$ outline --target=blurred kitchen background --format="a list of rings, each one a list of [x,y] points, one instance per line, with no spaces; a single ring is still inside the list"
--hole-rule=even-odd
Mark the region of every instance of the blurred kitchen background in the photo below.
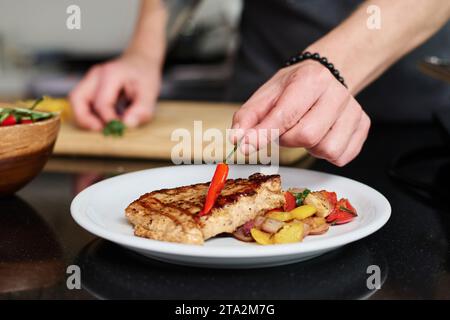
[[[58,97],[66,95],[91,65],[119,55],[126,45],[132,33],[138,13],[139,0],[19,0],[0,0],[0,100],[10,100],[35,97],[46,95]],[[231,64],[237,44],[237,29],[242,6],[242,0],[166,0],[170,15],[168,26],[168,37],[169,49],[165,67],[161,98],[168,99],[203,100],[223,100],[225,86],[231,71]],[[67,7],[74,4],[81,8],[81,30],[70,30],[66,28]]]

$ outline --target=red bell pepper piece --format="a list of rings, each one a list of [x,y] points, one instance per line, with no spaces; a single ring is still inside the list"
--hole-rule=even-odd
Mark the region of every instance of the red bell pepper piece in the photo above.
[[[344,224],[349,222],[353,220],[355,216],[349,213],[345,212],[339,212],[339,213],[336,220],[332,223],[339,225],[340,224]]]
[[[350,203],[347,199],[343,198],[337,202],[333,211],[330,215],[328,215],[326,219],[328,223],[338,224],[342,224],[347,223],[353,220],[355,216],[357,216],[356,210]]]
[[[4,119],[0,125],[3,126],[9,126],[17,124],[17,121],[14,115],[12,114],[10,115],[6,118]]]
[[[228,165],[224,163],[219,163],[216,168],[214,175],[209,187],[204,205],[203,209],[199,212],[198,217],[203,216],[209,214],[214,205],[214,204],[222,189],[223,189],[228,175],[229,169]]]
[[[351,211],[355,216],[357,215],[356,210],[350,203],[348,199],[342,198],[339,202],[339,206],[344,208],[348,210],[345,211]]]
[[[295,196],[291,193],[287,191],[284,194],[285,200],[284,211],[287,212],[293,210],[296,206],[296,200]]]

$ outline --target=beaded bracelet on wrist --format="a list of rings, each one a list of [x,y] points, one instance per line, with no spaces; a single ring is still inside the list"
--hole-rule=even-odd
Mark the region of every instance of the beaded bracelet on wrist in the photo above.
[[[343,85],[347,88],[347,86],[344,79],[340,74],[340,72],[336,69],[332,63],[330,63],[326,57],[322,57],[317,53],[312,53],[305,51],[307,52],[300,53],[296,55],[291,57],[285,64],[285,66],[289,66],[309,59],[314,60],[320,63],[329,70],[336,79]]]

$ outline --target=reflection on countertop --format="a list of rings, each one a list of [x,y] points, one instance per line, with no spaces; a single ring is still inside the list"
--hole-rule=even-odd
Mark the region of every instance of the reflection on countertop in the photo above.
[[[70,204],[74,196],[85,187],[99,180],[125,172],[170,165],[166,162],[120,159],[52,158],[43,172],[13,198],[0,200],[0,298],[88,299],[103,298],[166,298],[295,299],[307,298],[412,299],[450,299],[450,257],[449,253],[450,207],[446,201],[431,197],[426,201],[389,178],[386,170],[392,158],[402,152],[440,140],[439,134],[430,126],[374,126],[365,148],[356,160],[344,168],[337,168],[323,161],[308,160],[294,165],[348,177],[370,185],[385,195],[392,205],[392,216],[388,223],[380,230],[369,237],[311,261],[285,266],[255,270],[234,271],[198,269],[170,265],[145,258],[104,240],[99,240],[78,226],[70,216]],[[440,159],[413,168],[414,173],[425,179],[439,178],[448,167],[449,160]],[[80,264],[82,290],[69,290],[66,285],[66,268],[73,264]],[[371,265],[380,266],[383,283],[380,290],[367,290],[366,283],[368,276],[367,269]]]
[[[253,299],[315,299],[323,298],[332,299],[356,299],[367,298],[376,292],[367,288],[366,283],[367,275],[366,270],[368,265],[378,265],[383,271],[380,278],[382,284],[388,275],[388,268],[382,253],[369,250],[366,246],[354,244],[308,261],[284,266],[258,269],[229,270],[196,268],[173,265],[146,258],[109,242],[102,240],[96,240],[85,247],[77,258],[76,263],[84,270],[83,287],[96,297],[103,299],[115,299],[134,298],[157,299],[163,297],[169,299]]]
[[[12,197],[5,199],[0,199],[0,258],[0,294],[13,297],[16,292],[25,291],[38,291],[43,288],[53,286],[64,279],[63,249],[51,227],[41,218],[33,208],[23,200],[18,197]],[[36,297],[40,297],[37,293]]]

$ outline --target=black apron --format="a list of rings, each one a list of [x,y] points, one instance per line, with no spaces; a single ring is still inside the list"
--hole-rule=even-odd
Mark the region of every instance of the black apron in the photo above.
[[[240,26],[240,44],[228,93],[228,100],[243,102],[262,84],[266,81],[280,68],[288,57],[302,50],[334,28],[360,4],[363,0],[245,0]],[[426,56],[432,55],[450,59],[450,23],[447,23],[442,29],[424,44],[400,60],[373,83],[357,96],[357,99],[373,120],[409,122],[430,120],[432,109],[450,108],[450,85],[422,74],[417,67],[417,62]],[[381,30],[375,32],[386,32],[381,24]],[[345,77],[345,72],[341,74]]]

